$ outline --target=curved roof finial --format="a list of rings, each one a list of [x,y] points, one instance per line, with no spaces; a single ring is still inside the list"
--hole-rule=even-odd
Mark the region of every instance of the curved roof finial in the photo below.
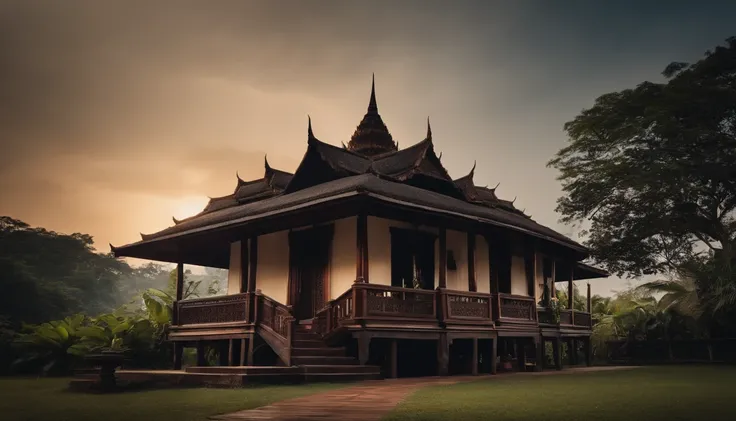
[[[308,115],[308,137],[310,138],[314,138],[311,121],[311,116]]]
[[[378,111],[375,93],[375,75],[373,72],[372,77],[372,81],[371,94],[369,103],[368,108],[368,113],[378,113]]]
[[[271,170],[271,168],[268,162],[267,158],[267,154],[265,154],[264,157],[264,162],[265,168],[267,172]]]
[[[511,202],[512,206],[514,204],[517,199],[517,196],[515,196],[513,200]]]
[[[442,156],[442,151],[440,151],[440,154],[438,156],[438,160],[441,160]]]
[[[112,253],[114,254],[116,250],[116,247],[114,246],[110,243],[109,242],[109,246]]]
[[[474,174],[475,169],[476,169],[477,162],[478,161],[474,160],[474,164],[469,174],[470,177],[472,178]]]
[[[500,186],[500,182],[498,182],[496,186],[491,190],[495,190],[494,191]]]
[[[178,225],[181,221],[176,219],[176,218],[172,216],[172,219],[175,225]]]
[[[430,122],[429,117],[428,115],[427,120],[427,133],[426,137],[429,141],[430,140],[432,139],[432,134]]]

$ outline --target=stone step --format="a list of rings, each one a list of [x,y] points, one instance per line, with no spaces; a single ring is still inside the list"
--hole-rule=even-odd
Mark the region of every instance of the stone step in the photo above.
[[[291,345],[295,348],[314,348],[325,347],[325,343],[321,340],[315,339],[294,339]]]
[[[339,373],[349,373],[372,374],[381,374],[380,367],[369,365],[359,365],[304,365],[300,366],[303,370],[305,374],[316,374]]]
[[[208,367],[188,367],[184,370],[188,373],[211,374],[251,375],[265,375],[288,374],[292,374],[302,372],[298,367],[268,366],[210,366]]]
[[[334,356],[346,356],[346,349],[343,347],[326,347],[323,345],[319,347],[305,347],[301,348],[293,347],[292,350],[292,357],[297,356],[325,356],[329,357]]]
[[[356,359],[352,357],[342,356],[292,356],[291,361],[292,365],[352,365],[356,363]]]
[[[382,379],[382,375],[380,373],[308,373],[304,375],[304,381],[309,383],[326,382],[350,382],[370,380],[378,380]]]

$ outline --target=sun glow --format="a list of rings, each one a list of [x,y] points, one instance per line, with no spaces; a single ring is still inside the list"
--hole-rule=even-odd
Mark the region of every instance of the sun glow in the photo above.
[[[201,212],[207,204],[208,200],[206,197],[185,197],[176,202],[173,207],[173,217],[179,220],[195,215]]]

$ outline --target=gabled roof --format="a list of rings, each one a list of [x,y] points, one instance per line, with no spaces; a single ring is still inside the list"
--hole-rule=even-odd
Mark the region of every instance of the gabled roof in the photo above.
[[[385,180],[373,174],[363,174],[343,178],[313,186],[290,194],[284,194],[267,199],[233,206],[215,211],[185,220],[176,225],[145,237],[144,241],[112,249],[117,256],[140,257],[126,254],[126,250],[144,243],[190,235],[211,230],[257,222],[261,217],[268,217],[293,211],[298,208],[305,207],[353,196],[367,196],[383,202],[408,208],[415,208],[503,227],[522,232],[567,246],[582,252],[586,250],[583,246],[565,236],[526,217],[500,209],[472,203],[402,183]]]

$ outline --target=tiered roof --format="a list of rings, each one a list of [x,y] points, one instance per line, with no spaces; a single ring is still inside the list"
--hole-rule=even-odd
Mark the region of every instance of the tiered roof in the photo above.
[[[514,206],[513,201],[498,199],[494,188],[476,186],[473,179],[475,167],[466,176],[453,180],[435,153],[429,119],[425,139],[405,149],[398,148],[378,113],[374,83],[372,86],[368,110],[346,147],[337,147],[321,141],[314,134],[310,117],[307,132],[307,149],[301,162],[294,174],[272,168],[265,159],[264,177],[246,182],[238,177],[235,191],[228,195],[211,199],[202,212],[180,221],[174,219],[175,225],[156,233],[141,236],[144,241],[112,250],[118,255],[126,255],[126,249],[134,249],[142,243],[153,242],[244,223],[275,212],[285,212],[308,206],[317,202],[355,195],[364,195],[434,212],[458,215],[491,224],[503,226],[562,244],[584,253],[585,248],[565,236],[537,223]]]

